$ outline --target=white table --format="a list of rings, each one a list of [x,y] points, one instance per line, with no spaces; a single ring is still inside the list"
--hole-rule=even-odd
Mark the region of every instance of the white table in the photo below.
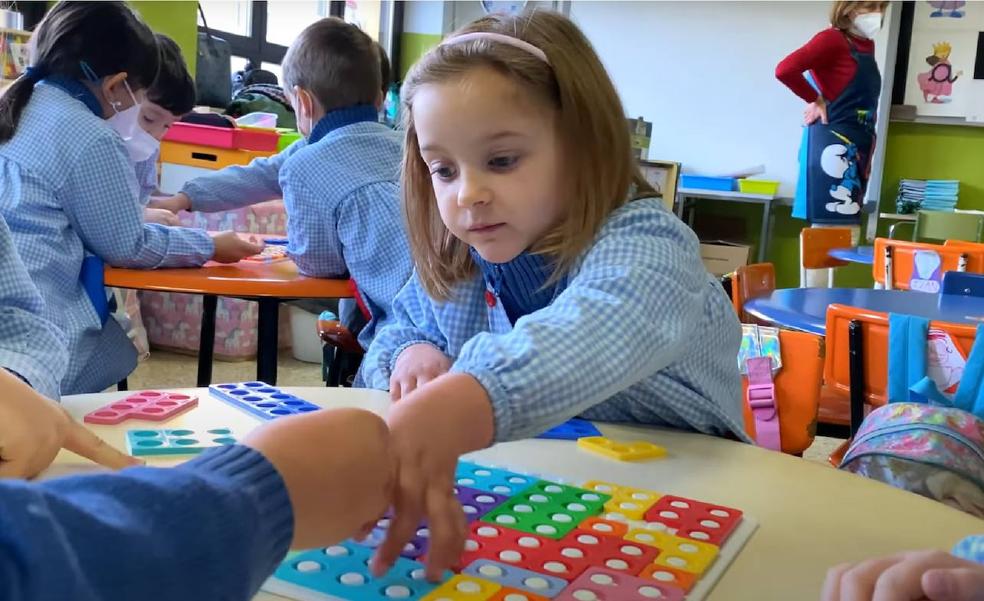
[[[527,440],[499,445],[471,456],[475,461],[553,475],[572,481],[595,479],[692,497],[741,509],[758,521],[759,528],[708,598],[713,601],[817,600],[826,569],[835,564],[908,549],[930,547],[949,549],[956,540],[968,534],[984,532],[984,521],[929,500],[813,462],[726,440],[688,433],[600,424],[603,434],[622,440],[650,440],[668,449],[667,459],[642,463],[620,463],[579,451],[569,441]],[[240,436],[258,424],[252,417],[208,396],[207,391],[199,389],[200,406],[158,427],[231,426]],[[386,393],[350,389],[286,387],[293,394],[326,407],[358,406],[382,413],[389,405]],[[125,396],[126,392],[66,397],[63,404],[79,419],[89,411]],[[125,449],[125,431],[148,422],[126,422],[117,426],[90,426],[117,448]],[[86,461],[64,450],[47,476],[89,470]],[[261,593],[255,601],[274,601],[282,597]],[[176,464],[180,459],[152,460],[153,465]]]

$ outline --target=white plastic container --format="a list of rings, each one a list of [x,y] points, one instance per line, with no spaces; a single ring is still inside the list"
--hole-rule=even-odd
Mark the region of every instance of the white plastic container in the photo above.
[[[266,112],[252,112],[235,119],[237,125],[243,127],[266,128],[276,128],[278,115]]]
[[[322,360],[322,344],[317,329],[318,316],[292,305],[288,306],[292,337],[292,355],[299,361],[310,363],[321,364]]]

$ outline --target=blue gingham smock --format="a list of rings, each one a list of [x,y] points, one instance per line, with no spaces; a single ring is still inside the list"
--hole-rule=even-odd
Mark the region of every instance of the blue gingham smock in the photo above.
[[[65,338],[61,331],[42,317],[44,302],[30,278],[27,271],[21,263],[5,221],[0,216],[0,368],[9,370],[20,376],[39,392],[55,400],[59,399],[59,386],[67,366],[67,355]]]
[[[479,273],[455,288],[452,302],[434,302],[427,296],[415,274],[394,301],[394,321],[380,330],[365,359],[362,373],[369,387],[387,389],[395,362],[402,350],[416,343],[430,343],[453,359],[452,371],[471,374],[482,384],[492,401],[497,442],[533,436],[576,415],[596,420],[661,425],[748,440],[743,427],[741,382],[736,360],[741,334],[739,322],[722,288],[702,267],[697,237],[656,199],[635,200],[613,212],[596,238],[558,288],[558,294],[548,306],[521,317],[511,326],[502,305]]]
[[[90,254],[116,267],[147,268],[201,265],[214,254],[214,243],[204,231],[144,223],[133,166],[117,133],[103,119],[93,113],[82,98],[41,81],[25,108],[13,138],[0,145],[0,213],[6,220],[22,260],[45,302],[44,316],[64,331],[68,339],[69,365],[61,387],[62,395],[101,391],[128,375],[136,365],[136,351],[120,326],[112,319],[102,320],[80,281],[83,261]]]

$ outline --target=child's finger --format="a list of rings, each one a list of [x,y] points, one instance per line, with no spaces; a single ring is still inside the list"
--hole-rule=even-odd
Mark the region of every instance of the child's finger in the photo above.
[[[467,529],[464,513],[459,502],[453,493],[453,485],[446,487],[429,487],[427,494],[427,513],[430,536],[426,569],[427,579],[438,582],[445,570],[452,568],[460,558],[464,545]]]
[[[930,601],[984,601],[984,566],[978,567],[951,569],[935,569],[926,571],[922,576],[922,589]]]
[[[417,470],[401,466],[397,477],[399,482],[395,497],[393,516],[384,541],[378,548],[372,562],[371,569],[376,576],[382,576],[393,564],[406,544],[411,540],[423,516],[423,510],[421,498],[424,481]]]
[[[841,584],[839,592],[839,601],[873,601],[876,585],[885,571],[903,560],[903,556],[897,555],[889,557],[869,560],[861,563],[846,572],[841,579]]]
[[[821,593],[821,601],[840,601],[840,590],[841,580],[846,572],[853,566],[849,563],[844,563],[830,569],[827,574]]]
[[[907,553],[878,560],[872,560],[860,565],[871,564],[873,567],[871,571],[875,577],[866,578],[875,586],[861,590],[865,596],[848,597],[844,596],[842,601],[851,601],[855,599],[861,599],[875,601],[895,601],[901,599],[923,599],[921,583],[921,576],[927,569],[935,566],[941,551],[929,552]]]
[[[399,400],[402,396],[402,389],[401,380],[396,377],[392,377],[390,383],[390,397],[393,402]]]
[[[69,418],[69,422],[65,433],[64,448],[93,461],[100,465],[114,470],[136,465],[142,465],[143,461],[127,455],[114,448],[79,423]]]

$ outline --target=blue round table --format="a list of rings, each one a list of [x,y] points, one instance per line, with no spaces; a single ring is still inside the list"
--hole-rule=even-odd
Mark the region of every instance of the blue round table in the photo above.
[[[744,311],[760,320],[777,326],[824,335],[826,323],[826,309],[831,303],[864,308],[877,312],[909,314],[935,320],[957,323],[971,323],[984,322],[984,297],[941,295],[899,290],[881,290],[858,288],[797,288],[776,290],[769,296],[752,299],[745,303]]]
[[[827,253],[830,257],[844,261],[855,263],[866,264],[870,265],[874,264],[874,246],[857,246],[859,247],[839,248],[832,249]]]

